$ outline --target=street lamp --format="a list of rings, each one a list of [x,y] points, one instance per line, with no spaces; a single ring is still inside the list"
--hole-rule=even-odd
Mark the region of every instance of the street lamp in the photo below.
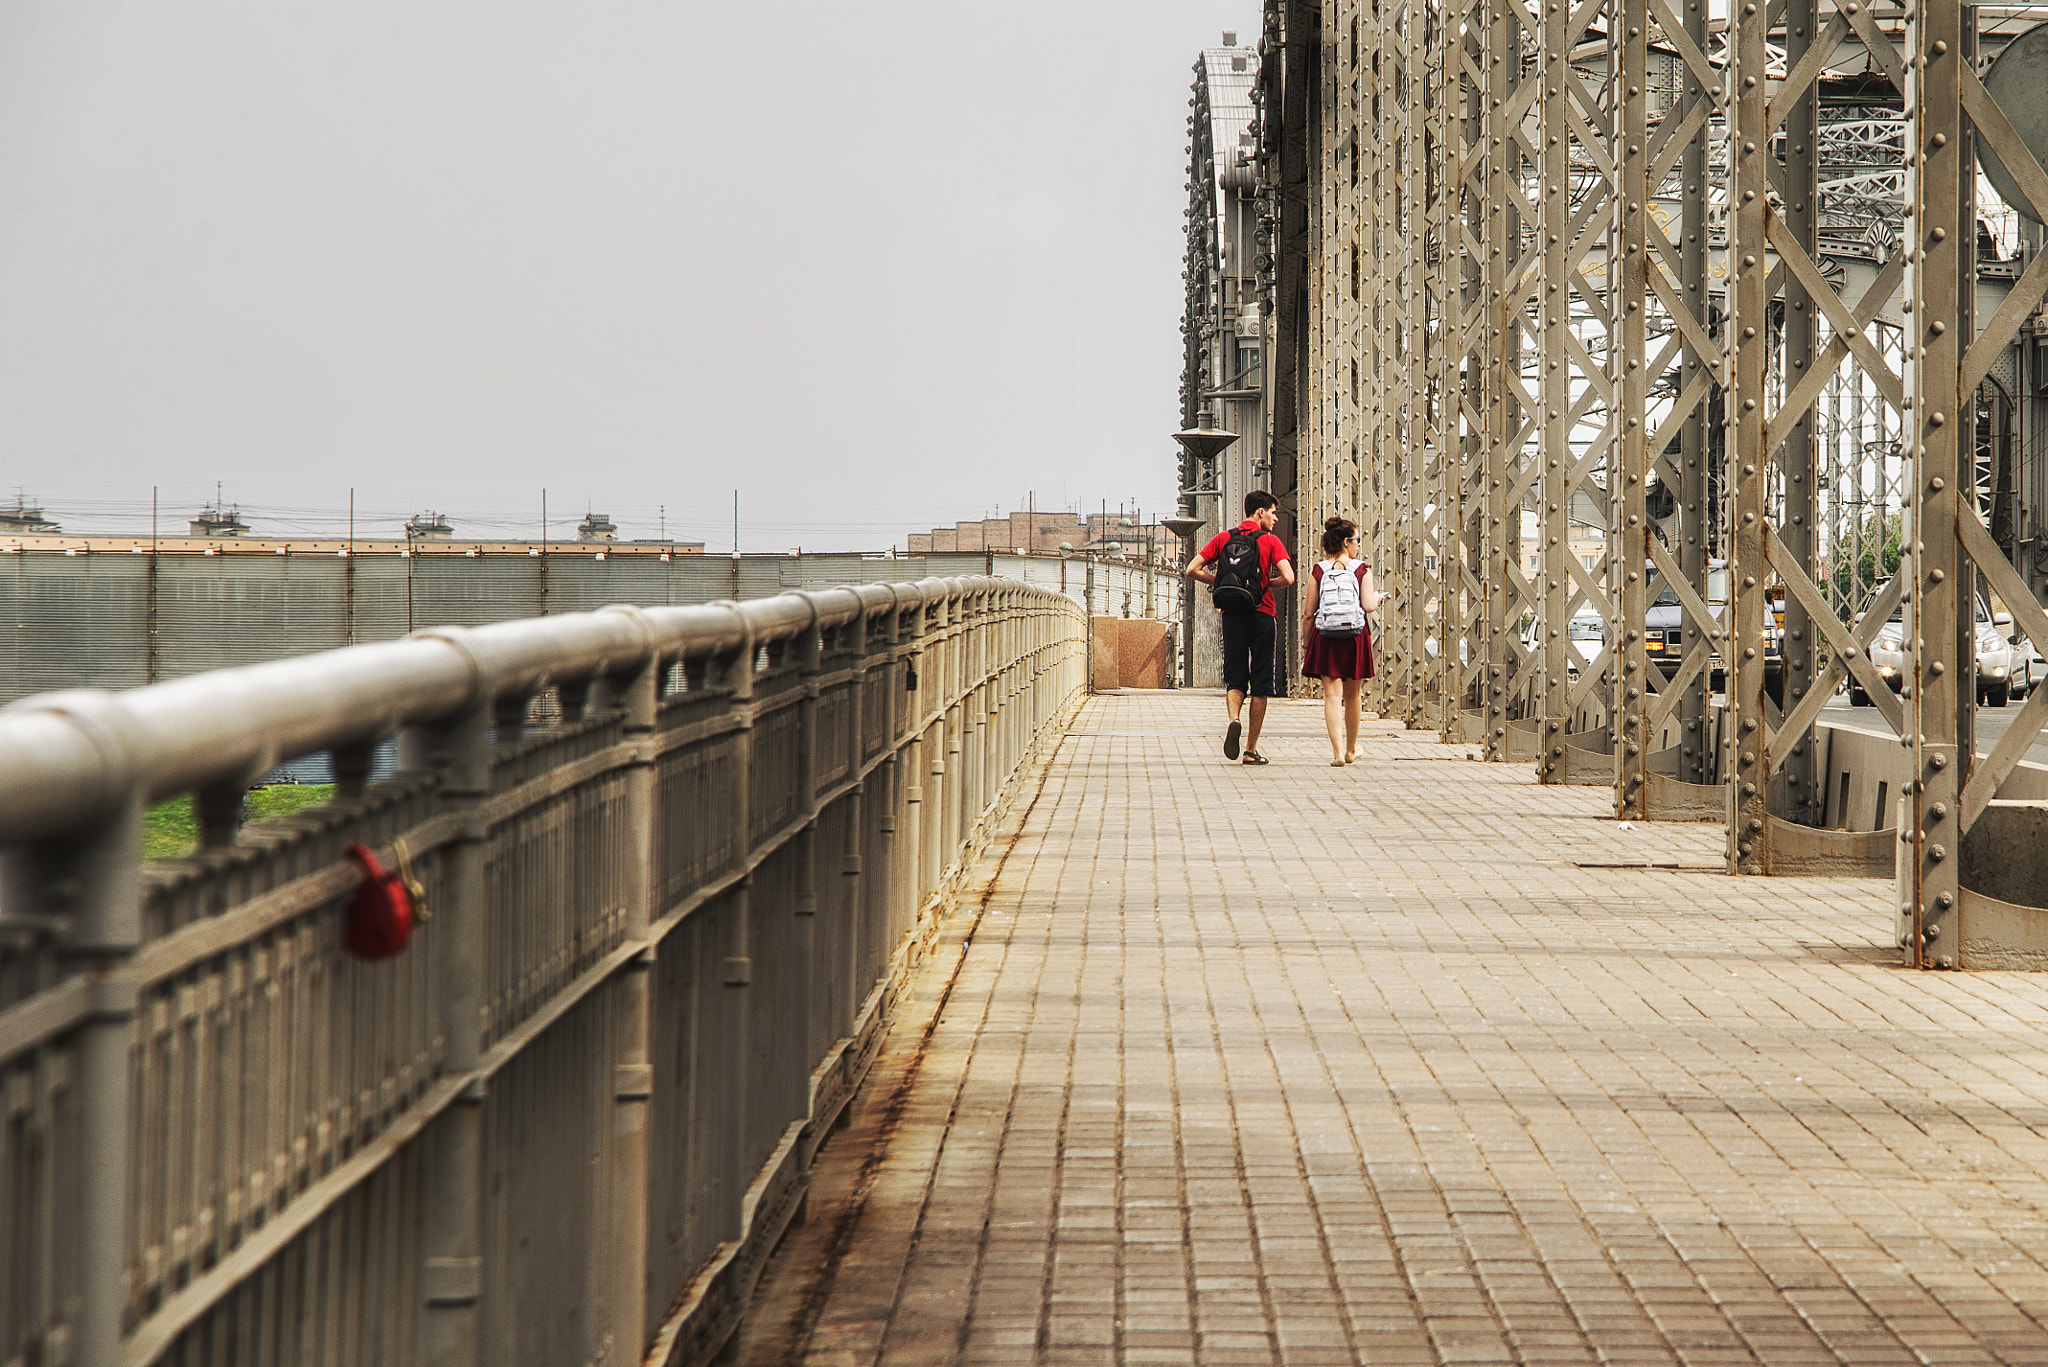
[[[1206,407],[1198,415],[1196,424],[1173,435],[1185,455],[1191,486],[1181,490],[1181,503],[1186,515],[1162,520],[1160,524],[1187,542],[1183,564],[1194,556],[1193,537],[1207,520],[1199,516],[1198,498],[1218,497],[1217,521],[1222,526],[1224,517],[1220,502],[1223,492],[1215,467],[1216,457],[1239,439],[1240,434],[1217,426],[1212,411]],[[1183,575],[1182,607],[1184,687],[1193,687],[1194,630],[1193,625],[1194,583]]]
[[[1240,434],[1216,427],[1210,413],[1205,408],[1194,427],[1174,433],[1174,438],[1189,459],[1191,487],[1181,490],[1184,503],[1192,510],[1194,498],[1205,496],[1220,496],[1222,491],[1211,462],[1238,439]]]
[[[1183,686],[1192,688],[1194,642],[1193,627],[1194,581],[1182,575],[1182,586]],[[1160,525],[1184,542],[1183,558],[1179,563],[1184,567],[1194,556],[1194,537],[1207,522],[1203,518],[1190,516],[1161,519]]]

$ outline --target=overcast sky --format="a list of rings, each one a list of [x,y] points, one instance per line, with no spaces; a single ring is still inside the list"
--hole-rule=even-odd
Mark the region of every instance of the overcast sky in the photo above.
[[[534,535],[544,487],[557,531],[594,506],[630,536],[688,535],[729,549],[732,489],[739,488],[745,549],[885,547],[915,528],[1022,506],[1171,503],[1190,64],[1227,26],[1256,42],[1255,0],[1037,0],[1033,3],[544,3],[0,0],[0,499],[22,490],[72,530],[146,531],[150,485],[161,486],[165,527],[180,526],[216,482],[269,535],[336,534],[353,486],[361,532],[389,534],[414,510],[444,510],[465,535]]]

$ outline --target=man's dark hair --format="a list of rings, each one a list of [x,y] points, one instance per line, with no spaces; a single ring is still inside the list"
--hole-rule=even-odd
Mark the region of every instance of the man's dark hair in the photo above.
[[[1251,490],[1244,496],[1244,511],[1246,517],[1251,517],[1262,509],[1270,507],[1277,508],[1279,503],[1276,497],[1264,490]]]

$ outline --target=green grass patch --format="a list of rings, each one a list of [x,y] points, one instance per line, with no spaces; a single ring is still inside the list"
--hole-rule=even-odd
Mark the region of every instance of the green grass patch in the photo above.
[[[143,854],[146,860],[174,858],[189,854],[198,844],[198,824],[192,795],[188,794],[154,805],[145,815]],[[246,795],[245,824],[252,825],[283,817],[330,799],[335,786],[330,784],[283,785],[253,789]]]

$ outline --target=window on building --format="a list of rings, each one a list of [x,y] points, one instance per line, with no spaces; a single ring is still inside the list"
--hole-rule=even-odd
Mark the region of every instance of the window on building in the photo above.
[[[1584,570],[1591,571],[1597,567],[1598,556],[1590,554],[1585,554],[1580,557]]]

